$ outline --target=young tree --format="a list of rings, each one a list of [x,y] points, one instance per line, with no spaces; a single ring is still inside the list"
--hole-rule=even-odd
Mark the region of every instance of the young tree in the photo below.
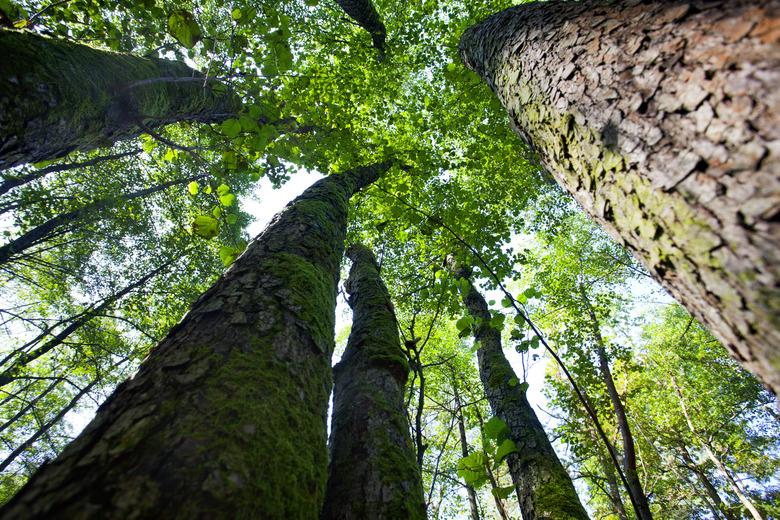
[[[373,181],[391,166],[389,162],[359,168],[318,181],[281,212],[221,279],[197,301],[183,321],[154,349],[135,377],[120,386],[83,433],[54,462],[43,467],[1,512],[3,517],[49,518],[79,515],[97,518],[124,518],[134,515],[190,516],[209,514],[263,517],[310,518],[319,512],[324,492],[327,462],[325,446],[336,289],[350,196]]]
[[[42,36],[26,31],[0,30],[0,54],[14,59],[3,59],[0,67],[0,170],[21,164],[55,159],[75,150],[86,151],[139,135],[149,129],[179,121],[220,122],[236,114],[242,105],[239,98],[220,83],[203,75],[180,62],[98,50],[84,45]]]
[[[587,514],[580,502],[570,477],[560,462],[543,428],[526,397],[527,385],[519,381],[503,352],[500,332],[491,325],[492,316],[483,297],[469,280],[470,272],[461,268],[456,275],[468,286],[463,296],[464,303],[475,323],[474,330],[475,341],[479,344],[478,356],[480,377],[493,412],[508,425],[511,439],[517,447],[517,451],[508,455],[507,460],[517,492],[524,519],[558,518],[587,519]]]
[[[422,491],[420,468],[417,463],[404,404],[404,392],[409,370],[408,364],[400,345],[397,323],[388,291],[381,279],[375,257],[369,249],[359,244],[353,244],[346,252],[352,263],[349,277],[345,283],[353,313],[352,327],[345,352],[341,360],[334,368],[334,390],[329,473],[322,519],[364,518],[368,519],[426,519],[425,504]]]
[[[516,132],[537,150],[542,163],[575,198],[585,210],[633,252],[664,286],[727,345],[732,354],[776,393],[780,390],[780,328],[778,324],[780,265],[778,242],[780,102],[776,87],[780,80],[778,23],[780,14],[776,0],[715,2],[695,6],[681,2],[552,2],[516,6],[493,16],[464,33],[459,46],[463,61],[486,80],[508,111]]]

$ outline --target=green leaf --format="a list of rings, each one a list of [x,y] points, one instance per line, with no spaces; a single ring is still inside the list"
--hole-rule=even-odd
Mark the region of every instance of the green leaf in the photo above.
[[[194,181],[193,181],[188,184],[188,190],[190,194],[190,195],[194,196],[198,194],[199,190],[199,186],[198,182]]]
[[[233,118],[225,120],[220,126],[220,129],[223,134],[230,138],[234,138],[238,136],[242,129],[241,123],[238,119]]]
[[[491,489],[491,493],[498,499],[505,499],[509,497],[514,490],[514,486],[507,486],[505,487],[495,487]]]
[[[193,221],[192,226],[192,230],[194,234],[205,239],[210,239],[216,236],[219,232],[218,221],[214,218],[204,215],[198,215]]]
[[[497,463],[501,462],[506,456],[510,454],[518,451],[515,443],[510,439],[504,439],[498,447],[495,454],[495,459]]]
[[[221,195],[219,198],[221,204],[226,207],[229,207],[233,205],[235,201],[235,195],[228,193],[229,194]]]
[[[222,209],[218,206],[217,206],[212,209],[212,214],[215,218],[219,219],[222,213]]]
[[[217,194],[221,196],[226,194],[230,192],[230,187],[222,182],[217,188]]]
[[[191,13],[185,10],[175,10],[170,15],[168,19],[168,33],[172,36],[182,45],[188,49],[193,47],[202,37],[202,31]]]
[[[468,330],[473,322],[473,318],[470,316],[464,316],[456,321],[456,328],[460,331]]]
[[[504,297],[501,302],[502,306],[505,307],[511,307],[512,305],[512,300],[506,297]]]
[[[232,10],[231,15],[232,19],[236,21],[240,20],[242,16],[242,12],[240,8],[236,8]]]
[[[483,425],[483,432],[486,437],[493,440],[499,440],[505,438],[509,433],[509,429],[506,423],[498,417],[493,417]]]

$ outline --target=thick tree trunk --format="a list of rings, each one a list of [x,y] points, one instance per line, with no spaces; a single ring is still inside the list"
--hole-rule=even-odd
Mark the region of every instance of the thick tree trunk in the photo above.
[[[321,518],[337,520],[422,519],[426,517],[420,469],[417,464],[404,403],[404,394],[409,368],[400,344],[396,319],[388,291],[381,280],[377,263],[371,251],[362,245],[352,245],[346,253],[352,261],[351,272],[345,286],[353,312],[352,328],[344,355],[334,369],[335,386],[330,445],[330,462],[325,504]]]
[[[464,302],[471,316],[476,320],[475,339],[479,344],[478,357],[480,377],[493,413],[506,422],[519,452],[508,455],[507,461],[517,492],[521,510],[524,520],[550,519],[588,519],[587,514],[580,502],[570,477],[560,462],[542,426],[527,399],[526,394],[502,350],[500,333],[489,325],[491,318],[486,301],[472,284],[464,297]],[[465,279],[469,272],[460,270],[459,275]]]
[[[372,182],[389,167],[389,163],[356,169],[318,181],[280,213],[215,284],[197,300],[187,315],[150,354],[134,377],[121,385],[101,408],[86,430],[53,462],[43,467],[0,513],[0,518],[315,518],[321,508],[327,472],[326,415],[331,383],[330,357],[332,353],[336,289],[345,232],[349,196]]]
[[[374,46],[379,52],[380,59],[384,57],[386,41],[386,29],[372,1],[373,0],[335,0],[346,14],[354,20],[371,35],[372,41]]]
[[[240,100],[215,81],[203,79],[199,73],[182,63],[97,50],[86,46],[44,37],[25,31],[0,30],[0,55],[5,56],[0,63],[0,169],[61,157],[74,150],[86,151],[140,135],[144,126],[153,128],[179,121],[220,122],[235,113],[240,106]]]
[[[461,448],[461,453],[463,458],[468,457],[469,453],[469,447],[466,433],[465,422],[462,409],[462,404],[455,375],[452,375],[452,387],[454,395],[456,409],[455,412],[458,425],[459,436]],[[469,501],[470,511],[472,520],[480,520],[479,508],[476,493],[473,486],[466,484],[466,488]]]
[[[506,108],[516,131],[537,150],[540,160],[562,186],[621,243],[631,249],[648,270],[776,394],[780,388],[780,230],[780,24],[780,0],[709,1],[692,4],[680,1],[590,0],[575,2],[557,0],[514,6],[465,31],[459,47],[465,64],[485,78]]]
[[[608,359],[605,345],[598,320],[584,287],[580,287],[582,302],[589,318],[593,336],[593,343],[596,350],[599,363],[599,370],[608,393],[614,412],[623,447],[623,469],[628,486],[627,492],[632,495],[632,503],[636,509],[635,513],[640,520],[652,520],[652,515],[648,501],[640,481],[637,469],[637,461],[635,445],[624,404],[615,385]]]

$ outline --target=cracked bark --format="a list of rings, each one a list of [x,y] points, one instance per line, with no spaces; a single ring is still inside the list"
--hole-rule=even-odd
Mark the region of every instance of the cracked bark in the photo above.
[[[537,150],[541,162],[582,207],[643,263],[650,272],[730,349],[731,353],[777,394],[780,384],[780,184],[780,0],[687,3],[679,1],[602,1],[566,2],[555,0],[518,6],[497,14],[465,32],[459,46],[464,63],[484,78],[507,109],[514,130]]]
[[[470,314],[477,322],[474,336],[479,348],[477,352],[480,377],[493,413],[507,424],[519,452],[508,455],[507,461],[516,489],[523,520],[562,519],[588,519],[588,515],[581,504],[570,477],[560,462],[541,424],[527,399],[525,392],[518,383],[518,379],[503,352],[500,333],[489,325],[491,316],[484,298],[470,282],[469,289],[463,300]],[[469,271],[461,269],[457,275],[468,280]]]
[[[349,247],[346,254],[353,262],[345,287],[349,295],[348,303],[353,310],[352,328],[344,355],[334,369],[334,399],[330,445],[330,465],[325,504],[321,518],[339,520],[422,519],[426,517],[420,469],[417,464],[404,403],[404,393],[409,367],[399,339],[396,319],[388,291],[380,277],[378,266],[371,250],[358,244]]]
[[[0,518],[289,518],[312,519],[321,509],[327,472],[326,417],[330,388],[336,291],[350,195],[377,179],[391,164],[384,163],[321,179],[288,205],[250,245],[221,278],[195,302],[188,313],[152,351],[135,376],[119,386],[83,432],[56,460],[42,467],[0,512]]]
[[[338,4],[347,15],[354,20],[364,29],[369,33],[372,39],[373,45],[379,52],[380,59],[384,58],[386,42],[386,29],[372,1],[370,0],[335,0]]]
[[[57,158],[76,150],[87,151],[142,134],[144,125],[153,128],[180,121],[220,122],[234,114],[240,106],[240,100],[216,81],[203,79],[201,74],[182,63],[97,50],[87,46],[45,37],[26,31],[0,30],[0,55],[7,56],[0,65],[0,169]]]

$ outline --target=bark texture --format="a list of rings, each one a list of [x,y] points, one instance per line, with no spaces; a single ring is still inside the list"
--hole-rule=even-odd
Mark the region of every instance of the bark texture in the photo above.
[[[201,296],[181,322],[152,351],[135,376],[118,387],[83,433],[53,462],[42,467],[24,488],[0,511],[0,518],[92,519],[165,518],[315,518],[321,509],[327,475],[326,416],[330,391],[336,290],[350,195],[375,180],[390,164],[384,163],[321,179],[285,208],[209,290]]]
[[[325,504],[321,518],[331,520],[363,520],[426,519],[422,488],[420,469],[417,464],[404,403],[404,392],[409,370],[408,364],[400,344],[396,319],[387,289],[381,280],[377,263],[371,251],[360,245],[352,245],[346,255],[353,261],[349,277],[345,284],[353,314],[352,328],[344,355],[334,369],[335,388],[330,445],[330,464]]]
[[[506,108],[516,132],[536,149],[541,161],[563,187],[622,244],[628,247],[658,280],[699,319],[704,322],[743,364],[777,393],[780,388],[780,228],[780,68],[780,0],[705,1],[690,4],[682,1],[594,0],[574,2],[554,1],[516,6],[493,16],[464,33],[459,47],[465,64],[485,78]]]
[[[144,125],[153,128],[180,121],[219,122],[233,115],[240,106],[240,100],[216,81],[201,79],[201,74],[182,63],[159,59],[145,58],[94,49],[87,46],[49,38],[25,31],[0,30],[0,53],[4,58],[0,63],[0,169],[61,157],[75,150],[87,151],[140,135]]]
[[[489,326],[491,316],[484,298],[472,284],[463,299],[470,314],[476,321],[475,340],[479,343],[478,358],[480,377],[493,413],[507,423],[511,432],[510,436],[517,446],[518,452],[508,455],[507,461],[512,478],[516,488],[523,520],[549,520],[588,519],[588,515],[580,502],[570,477],[560,462],[541,424],[527,399],[526,395],[502,349],[500,332]],[[469,274],[465,269],[457,273],[464,279]]]
[[[374,46],[379,52],[380,58],[384,58],[386,41],[386,29],[372,1],[373,0],[335,0],[346,14],[354,20],[371,35],[372,41]]]

